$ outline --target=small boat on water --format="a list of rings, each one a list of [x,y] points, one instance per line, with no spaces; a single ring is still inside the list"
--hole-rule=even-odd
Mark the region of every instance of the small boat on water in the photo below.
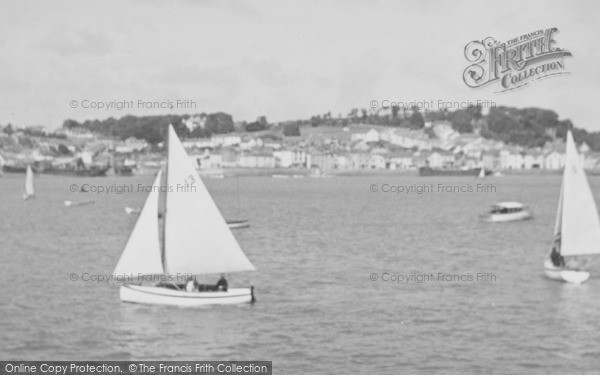
[[[226,222],[229,228],[234,229],[246,228],[250,226],[249,221],[249,220],[245,219],[247,220],[229,220]]]
[[[92,204],[96,201],[92,200],[77,201],[65,200],[64,203],[66,207],[71,207],[82,206]]]
[[[219,274],[256,270],[243,252],[194,167],[174,130],[170,124],[168,140],[168,157],[166,179],[162,182],[162,170],[158,172],[152,188],[114,272],[115,275],[160,275],[162,280],[177,280],[182,274],[189,276]],[[125,282],[120,288],[120,299],[125,302],[179,306],[195,306],[249,303],[254,301],[253,287],[236,287],[223,290],[199,291],[187,291],[186,285],[168,281],[164,281],[154,285],[146,285]],[[164,211],[159,210],[160,186],[174,184],[185,184],[195,188],[193,193],[180,193],[166,189],[164,200]]]
[[[595,255],[600,254],[600,219],[598,215],[597,207],[580,158],[577,152],[571,131],[567,132],[565,164],[554,232],[554,243],[548,259],[544,263],[544,271],[546,276],[551,279],[579,284],[584,282],[590,277],[590,273],[586,270],[592,263],[592,259]]]
[[[479,178],[485,178],[486,176],[486,174],[485,167],[481,167],[478,177]]]
[[[30,199],[35,197],[35,192],[33,180],[33,172],[30,166],[28,164],[26,171],[26,176],[24,188],[23,199],[26,200]]]
[[[432,168],[427,166],[419,168],[419,176],[479,176],[483,168],[462,169],[452,168],[445,169],[443,168]],[[484,176],[492,175],[492,171],[488,171],[484,170]]]
[[[36,166],[35,162],[32,169],[31,164],[18,164],[12,163],[10,164],[4,164],[2,168],[2,172],[5,173],[27,173],[27,169],[29,168],[33,171],[37,173],[39,173],[40,172]]]
[[[138,208],[126,207],[124,209],[127,214],[136,214],[136,215],[141,213],[141,209]]]
[[[533,219],[533,213],[529,208],[518,202],[500,202],[495,204],[491,207],[490,211],[484,214],[480,215],[480,219],[491,222],[502,222],[526,220]]]

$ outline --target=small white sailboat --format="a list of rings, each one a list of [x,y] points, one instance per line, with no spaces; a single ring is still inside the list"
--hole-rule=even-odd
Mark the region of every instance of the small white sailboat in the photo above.
[[[581,283],[587,280],[591,274],[584,269],[590,265],[592,256],[600,254],[600,221],[597,209],[581,160],[578,155],[571,131],[567,135],[565,164],[554,233],[555,238],[554,245],[549,258],[544,263],[544,269],[546,276],[552,279],[575,283]]]
[[[190,160],[172,126],[169,126],[168,157],[166,179],[168,186],[180,187],[186,191],[167,190],[165,200],[165,210],[161,216],[163,231],[162,241],[160,241],[159,221],[159,199],[162,171],[159,172],[121,257],[114,271],[114,275],[162,275],[161,279],[174,280],[182,275],[203,275],[218,274],[256,270],[252,264],[244,254]],[[187,291],[184,285],[168,282],[164,282],[156,285],[147,285],[125,284],[120,287],[120,299],[126,302],[180,306],[194,306],[248,303],[254,301],[253,287],[241,287],[210,291]]]
[[[227,220],[226,222],[229,228],[233,229],[237,229],[246,228],[250,226],[249,219],[233,219],[231,220]],[[237,187],[237,211],[238,218],[240,215],[240,193],[239,178],[236,177]]]
[[[28,164],[26,172],[26,178],[24,188],[23,199],[26,200],[30,199],[35,197],[35,192],[33,180],[33,172],[30,166]]]
[[[486,167],[482,166],[479,173],[478,178],[484,178],[486,177],[486,173],[485,168]]]

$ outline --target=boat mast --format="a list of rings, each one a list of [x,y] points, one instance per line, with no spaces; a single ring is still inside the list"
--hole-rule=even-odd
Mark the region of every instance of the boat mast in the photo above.
[[[237,209],[238,219],[240,215],[240,196],[239,181],[239,177],[236,172],[237,191]]]
[[[167,209],[168,189],[169,191],[168,184],[168,172],[169,150],[169,129],[170,121],[167,127],[167,134],[165,142],[166,147],[167,151],[167,162],[165,166],[165,182],[166,188],[165,192],[164,205],[162,215],[162,219],[163,221],[162,226],[163,232],[161,248],[161,255],[164,273],[167,274],[166,255],[166,219]]]

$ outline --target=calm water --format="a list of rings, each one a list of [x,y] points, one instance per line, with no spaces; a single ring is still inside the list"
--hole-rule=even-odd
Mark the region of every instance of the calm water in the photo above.
[[[87,179],[43,176],[36,180],[37,199],[25,202],[21,198],[22,176],[0,177],[0,284],[0,358],[5,359],[273,360],[275,374],[396,373],[597,373],[600,355],[600,278],[597,271],[587,283],[578,287],[544,279],[541,264],[550,247],[561,176],[509,176],[486,180],[496,186],[496,193],[395,194],[370,191],[370,185],[440,183],[465,185],[479,182],[470,178],[420,178],[416,176],[378,176],[290,179],[255,178],[209,179],[205,181],[226,218],[249,217],[253,226],[233,232],[259,272],[230,276],[230,283],[248,281],[255,285],[258,302],[253,305],[191,309],[123,304],[118,299],[118,285],[69,280],[71,273],[111,274],[136,219],[124,213],[124,206],[142,206],[146,194],[98,195],[94,205],[66,208],[62,201],[90,199],[90,194],[70,193],[69,184],[151,183],[152,177]],[[476,216],[494,201],[515,200],[531,205],[536,219],[520,223],[492,224],[479,222]],[[417,283],[370,281],[370,274],[396,274],[460,274],[495,273],[496,282]],[[590,177],[596,200],[600,202],[600,178]],[[237,182],[240,186],[240,214],[237,202]]]

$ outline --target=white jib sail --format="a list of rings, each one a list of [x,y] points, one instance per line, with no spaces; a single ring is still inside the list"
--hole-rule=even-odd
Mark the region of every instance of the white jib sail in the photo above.
[[[566,256],[599,254],[600,250],[600,222],[596,206],[581,160],[578,155],[572,135],[570,130],[567,135],[565,167],[563,177],[562,197],[561,238],[561,255]]]
[[[169,126],[168,187],[166,203],[165,244],[165,272],[171,274],[207,274],[224,273],[256,270],[243,252],[199,176],[172,126]]]
[[[153,274],[163,274],[163,269],[159,239],[158,220],[158,208],[161,173],[160,170],[152,186],[152,190],[147,199],[120,259],[114,271],[114,275],[128,275],[132,274],[136,277],[140,274],[146,275]]]
[[[31,168],[28,164],[26,174],[26,179],[24,189],[24,194],[25,198],[31,197],[35,195],[33,179],[33,173]]]

